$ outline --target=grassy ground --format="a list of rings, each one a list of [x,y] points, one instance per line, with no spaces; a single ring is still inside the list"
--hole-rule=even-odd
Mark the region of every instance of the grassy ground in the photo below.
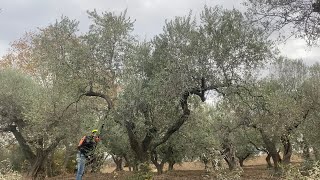
[[[204,165],[199,162],[186,162],[179,165],[175,165],[174,170],[175,171],[167,172],[161,175],[157,175],[154,171],[154,180],[190,180],[211,179],[215,179],[216,174],[204,171]],[[272,174],[273,174],[272,169],[268,169],[266,165],[265,156],[260,156],[262,157],[257,157],[249,160],[244,163],[245,167],[243,167],[243,172],[241,175],[241,179],[246,180],[275,180],[280,178],[273,177]],[[133,176],[132,172],[125,171],[121,172],[113,172],[115,168],[111,166],[104,168],[101,173],[97,173],[91,174],[89,173],[84,176],[83,180],[106,180],[111,179],[124,180],[128,180]],[[48,180],[73,180],[76,176],[69,174],[52,178],[48,178]],[[291,159],[293,163],[301,162],[300,158],[296,156]]]

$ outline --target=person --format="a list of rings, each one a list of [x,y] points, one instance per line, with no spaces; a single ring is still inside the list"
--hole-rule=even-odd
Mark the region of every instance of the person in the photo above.
[[[98,130],[95,129],[90,132],[92,132],[90,136],[83,136],[81,139],[77,148],[78,148],[77,159],[77,169],[76,180],[82,180],[82,175],[83,177],[86,161],[86,160],[90,160],[90,156],[92,156],[97,145],[97,144],[100,140],[99,136],[97,134]]]

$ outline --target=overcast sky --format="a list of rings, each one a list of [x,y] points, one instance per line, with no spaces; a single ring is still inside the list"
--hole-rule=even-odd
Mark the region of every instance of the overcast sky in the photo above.
[[[0,13],[0,57],[5,54],[10,45],[10,43],[22,36],[26,32],[35,30],[39,27],[44,27],[58,19],[63,15],[67,16],[72,19],[77,19],[80,23],[80,31],[83,32],[87,31],[90,22],[85,11],[95,9],[99,12],[106,11],[116,12],[121,12],[127,9],[128,14],[131,18],[136,20],[134,33],[143,39],[151,37],[161,32],[166,19],[171,19],[177,16],[187,15],[191,9],[196,16],[203,9],[204,5],[212,6],[221,5],[226,8],[243,8],[241,5],[241,0],[0,0],[0,8],[2,9]],[[290,40],[286,44],[279,47],[283,54],[291,58],[303,58],[309,64],[317,61],[320,62],[320,48],[316,48],[308,49],[303,40]]]

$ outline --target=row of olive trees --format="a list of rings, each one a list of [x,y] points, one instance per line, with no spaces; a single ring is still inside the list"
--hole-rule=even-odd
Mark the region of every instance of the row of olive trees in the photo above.
[[[253,69],[265,62],[270,55],[270,44],[264,37],[263,32],[248,25],[241,13],[235,10],[229,11],[218,8],[205,8],[201,14],[201,22],[197,23],[191,15],[174,19],[165,25],[163,33],[155,37],[151,42],[137,43],[130,33],[134,24],[124,13],[117,15],[106,13],[99,15],[95,12],[88,12],[93,21],[88,32],[81,36],[77,35],[78,22],[70,20],[65,17],[53,24],[37,32],[28,34],[23,38],[13,43],[13,50],[1,60],[2,67],[10,67],[18,69],[30,76],[29,80],[20,80],[28,86],[38,89],[27,92],[27,88],[14,88],[13,75],[2,76],[6,82],[2,83],[24,95],[23,97],[16,96],[15,91],[3,89],[2,101],[3,113],[0,119],[4,122],[1,130],[13,133],[32,167],[31,176],[37,177],[38,173],[44,171],[44,162],[62,140],[66,141],[66,150],[70,141],[65,138],[70,136],[74,145],[77,134],[70,130],[76,128],[87,129],[86,124],[94,126],[96,116],[105,116],[115,120],[119,126],[123,126],[136,162],[141,163],[156,159],[158,148],[169,140],[172,135],[188,120],[191,113],[189,100],[192,94],[197,96],[205,102],[205,93],[210,90],[214,90],[223,95],[235,90],[236,85],[243,83],[242,79]],[[92,96],[104,99],[107,105],[96,99],[84,99],[85,96]],[[95,113],[88,113],[81,109],[91,109],[99,110]],[[17,97],[17,103],[10,97]],[[115,110],[110,115],[110,109]],[[18,81],[23,78],[17,77]]]
[[[203,102],[205,91],[214,90],[228,99],[226,106],[235,106],[229,107],[230,111],[219,110],[223,115],[221,123],[214,126],[219,129],[211,133],[220,134],[221,146],[213,146],[221,148],[221,153],[231,169],[236,165],[235,156],[239,158],[240,163],[255,151],[264,151],[268,153],[268,164],[272,166],[270,159],[272,157],[275,169],[278,170],[280,161],[289,164],[293,148],[293,142],[300,145],[307,152],[310,146],[306,139],[308,135],[315,135],[309,131],[300,132],[302,128],[312,125],[309,119],[316,118],[317,106],[314,97],[308,97],[315,92],[307,92],[309,80],[315,78],[308,73],[315,71],[316,66],[308,68],[300,62],[292,62],[280,58],[272,70],[276,75],[258,80],[254,79],[248,65],[256,68],[255,59],[268,60],[270,44],[265,41],[263,33],[252,33],[250,28],[246,26],[246,22],[235,25],[237,15],[242,15],[234,11],[221,13],[219,9],[206,8],[201,15],[202,22],[198,24],[191,16],[176,19],[167,23],[162,34],[156,37],[150,42],[145,42],[136,46],[137,53],[125,63],[124,70],[123,92],[119,96],[119,106],[114,109],[116,115],[113,117],[118,124],[125,127],[131,149],[136,163],[151,160],[161,173],[164,162],[172,163],[172,159],[180,159],[186,155],[174,155],[174,148],[179,148],[180,144],[174,141],[184,130],[179,128],[190,118],[190,104],[187,100],[193,95],[198,96]],[[234,117],[229,127],[224,124],[230,121],[230,117]],[[251,35],[242,32],[243,28],[247,28]],[[283,152],[283,159],[279,154],[279,146]],[[193,138],[185,136],[184,140]],[[187,143],[179,138],[179,142]],[[262,43],[266,43],[264,49]],[[303,137],[303,143],[299,139]],[[202,146],[196,143],[192,145]],[[314,143],[312,148],[316,150]],[[208,147],[211,147],[208,140]],[[250,50],[255,50],[250,54]]]
[[[293,152],[303,152],[303,157],[306,161],[311,160],[311,148],[315,157],[313,159],[318,160],[318,152],[319,144],[317,140],[318,134],[316,130],[319,126],[317,122],[319,111],[319,98],[320,88],[318,79],[319,75],[319,63],[308,67],[301,61],[280,58],[270,67],[270,74],[264,77],[251,81],[255,83],[250,86],[248,85],[241,92],[224,99],[218,106],[217,111],[223,114],[215,119],[224,118],[224,121],[218,127],[224,128],[223,132],[227,133],[222,137],[227,138],[223,143],[228,143],[230,149],[234,148],[238,152],[243,150],[243,147],[249,147],[249,149],[244,149],[246,153],[242,157],[246,157],[248,154],[258,150],[268,153],[267,160],[269,166],[274,166],[276,171],[280,170],[280,164],[288,164],[290,163]],[[233,157],[238,156],[233,151]],[[238,155],[239,160],[241,163],[241,156]],[[270,158],[274,161],[272,165]],[[226,122],[232,122],[228,125]],[[282,158],[279,153],[281,151]]]
[[[235,10],[229,11],[218,8],[210,8],[206,7],[200,15],[201,23],[194,20],[192,16],[180,17],[166,23],[163,33],[157,36],[150,42],[139,43],[135,48],[135,54],[124,62],[122,91],[119,96],[112,116],[117,123],[125,128],[130,146],[137,163],[153,162],[161,173],[164,162],[171,164],[174,148],[174,139],[182,132],[178,131],[186,122],[191,121],[192,110],[200,105],[191,101],[191,96],[199,97],[200,101],[205,101],[207,91],[215,91],[221,95],[226,95],[240,91],[237,87],[245,83],[244,78],[251,76],[251,71],[263,64],[271,57],[270,51],[271,45],[265,38],[263,32],[249,25],[241,13]]]
[[[233,168],[236,151],[231,147],[238,124],[233,127],[223,126],[230,119],[222,118],[222,122],[215,125],[217,132],[204,128],[198,127],[203,137],[193,132],[192,123],[204,119],[197,125],[211,121],[203,117],[204,112],[196,111],[200,101],[192,100],[192,96],[198,97],[201,101],[206,101],[206,94],[210,91],[214,91],[229,100],[226,106],[235,105],[236,109],[220,113],[232,117],[241,124],[254,129],[261,133],[265,147],[272,157],[277,168],[278,149],[271,143],[279,138],[290,158],[290,136],[314,111],[315,107],[306,100],[309,95],[299,97],[301,93],[293,94],[296,89],[285,89],[286,84],[281,84],[280,78],[291,77],[285,74],[280,77],[281,73],[293,71],[278,69],[279,77],[269,80],[259,81],[259,86],[251,87],[254,81],[254,71],[272,58],[272,46],[261,29],[253,27],[240,12],[233,10],[224,10],[218,7],[213,8],[205,7],[201,14],[199,22],[190,15],[185,17],[178,17],[166,23],[163,33],[156,36],[149,42],[138,42],[132,34],[133,22],[126,16],[126,12],[120,14],[88,12],[93,22],[88,32],[83,35],[78,35],[78,23],[62,16],[61,20],[37,32],[28,34],[23,38],[13,43],[12,51],[0,60],[1,66],[18,69],[31,77],[27,79],[13,71],[1,70],[1,84],[7,84],[1,91],[1,130],[13,133],[31,167],[30,176],[37,177],[39,172],[45,172],[45,161],[58,148],[65,150],[67,158],[73,154],[76,141],[81,137],[80,133],[106,121],[107,127],[104,143],[113,155],[115,160],[120,162],[125,158],[136,170],[138,164],[152,161],[161,173],[163,164],[167,162],[172,165],[187,156],[177,152],[194,153],[198,156],[210,147],[222,147],[221,151],[229,165]],[[219,140],[210,140],[209,134],[221,133],[221,146],[215,145]],[[191,127],[183,129],[189,122]],[[25,88],[15,88],[20,84]],[[72,129],[81,129],[77,133]],[[300,80],[294,84],[304,83]],[[285,99],[279,103],[280,97]],[[200,141],[208,137],[206,142]],[[288,123],[281,122],[288,119]],[[182,142],[190,146],[183,146]]]

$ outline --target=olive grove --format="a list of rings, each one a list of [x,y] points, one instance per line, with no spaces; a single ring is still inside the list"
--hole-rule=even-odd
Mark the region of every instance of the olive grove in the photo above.
[[[167,162],[169,171],[174,170],[174,165],[186,161],[201,160],[207,167],[217,168],[226,165],[230,171],[234,171],[248,159],[262,152],[267,153],[266,166],[272,167],[277,172],[281,172],[282,166],[290,164],[293,153],[302,151],[303,158],[308,161],[319,160],[319,121],[320,65],[316,64],[308,66],[300,60],[293,60],[279,56],[273,42],[269,40],[268,21],[256,26],[252,25],[252,16],[264,7],[263,1],[248,1],[252,6],[249,13],[254,13],[247,17],[238,10],[227,10],[220,7],[204,7],[201,13],[196,15],[192,13],[166,21],[163,31],[149,40],[140,41],[133,33],[134,21],[127,16],[126,11],[120,13],[88,11],[91,24],[87,33],[78,33],[79,22],[64,16],[44,28],[29,33],[13,43],[10,51],[0,59],[0,132],[5,145],[10,149],[0,160],[19,151],[19,158],[9,158],[12,167],[26,176],[35,179],[42,179],[67,172],[71,173],[75,166],[74,158],[78,141],[85,134],[104,125],[100,135],[102,140],[96,153],[104,151],[111,155],[116,167],[115,171],[122,171],[124,164],[134,171],[143,171],[143,165],[153,164],[159,174],[164,173],[164,166]],[[315,25],[300,33],[300,37],[310,33],[309,40],[318,40],[317,34],[311,33],[317,29]],[[91,171],[96,171],[103,166],[103,158],[98,158],[92,163],[100,163]],[[276,24],[271,30],[277,30],[282,27]],[[214,99],[214,103],[208,103],[208,99]],[[288,21],[297,22],[293,19],[287,19],[284,23]],[[306,23],[313,22],[311,16]],[[301,29],[297,23],[295,28]]]

